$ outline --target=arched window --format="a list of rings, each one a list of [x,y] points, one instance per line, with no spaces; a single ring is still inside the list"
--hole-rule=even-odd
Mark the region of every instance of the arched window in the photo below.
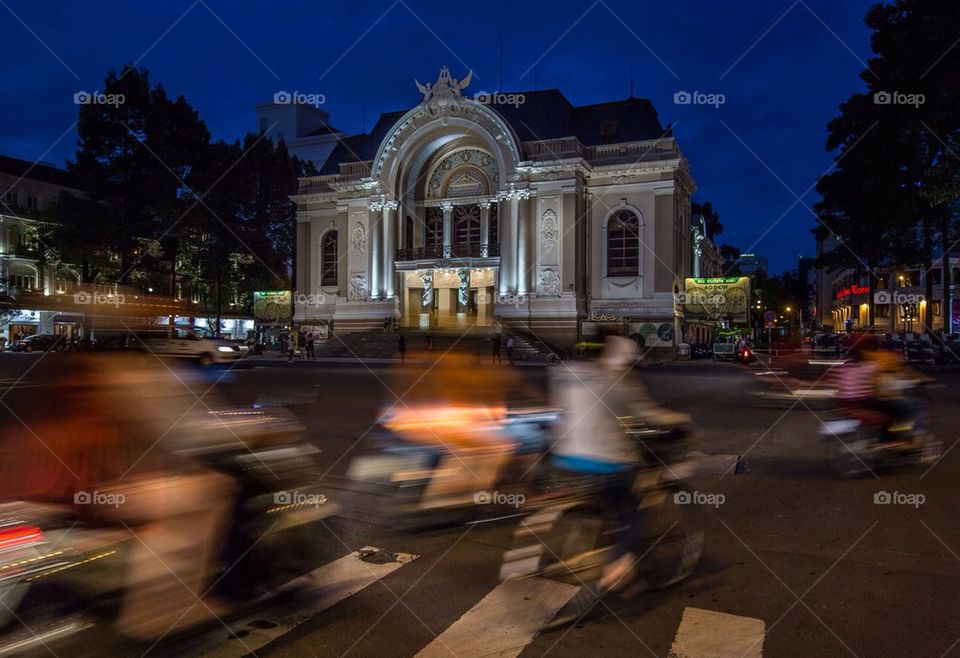
[[[607,276],[635,276],[639,275],[640,249],[640,222],[636,214],[628,210],[620,210],[611,216],[607,223]]]
[[[480,210],[477,204],[456,206],[454,210],[454,253],[459,256],[479,256],[480,240]]]
[[[328,286],[338,285],[338,232],[335,230],[330,230],[323,236],[321,246],[321,285]]]
[[[426,208],[425,237],[425,247],[429,252],[441,250],[443,245],[443,211],[439,208]]]

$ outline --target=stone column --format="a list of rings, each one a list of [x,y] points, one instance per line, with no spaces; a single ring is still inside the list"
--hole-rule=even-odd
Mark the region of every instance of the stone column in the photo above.
[[[508,195],[506,199],[507,212],[499,215],[501,243],[500,294],[516,293],[517,251],[518,205],[518,199],[513,195]]]
[[[529,203],[527,201],[529,194],[521,194],[515,202],[517,231],[517,296],[528,294],[529,290],[530,273],[529,252],[529,242],[530,238],[528,210]]]
[[[370,201],[369,228],[368,234],[369,238],[370,257],[369,296],[371,300],[378,300],[381,294],[382,244],[383,239],[382,230],[383,209],[384,205],[383,196],[378,199]]]
[[[448,258],[452,256],[452,246],[453,234],[452,215],[453,203],[446,201],[441,204],[443,212],[443,257]]]
[[[382,290],[384,299],[393,299],[395,294],[395,262],[397,246],[397,217],[398,201],[388,201],[384,204],[383,215],[383,272],[382,277],[383,281]]]
[[[490,200],[484,200],[479,203],[481,220],[480,227],[480,231],[481,257],[489,257],[490,219]]]

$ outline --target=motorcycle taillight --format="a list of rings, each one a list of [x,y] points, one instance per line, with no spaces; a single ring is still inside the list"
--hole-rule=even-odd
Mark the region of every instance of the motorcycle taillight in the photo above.
[[[38,527],[26,524],[12,524],[4,526],[0,526],[0,551],[40,541],[43,537],[42,530]]]

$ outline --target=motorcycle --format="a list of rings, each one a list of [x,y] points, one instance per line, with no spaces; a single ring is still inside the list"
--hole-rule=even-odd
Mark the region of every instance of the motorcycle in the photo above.
[[[283,587],[316,566],[310,559],[317,543],[309,524],[337,513],[336,508],[316,487],[319,477],[318,450],[303,439],[303,427],[287,409],[230,408],[213,411],[192,420],[174,452],[233,477],[240,486],[219,561],[224,570],[213,577],[215,595],[233,604],[236,614],[244,614],[276,597],[292,593]],[[128,557],[137,540],[127,528],[93,526],[81,521],[70,506],[22,501],[0,504],[0,650],[0,656],[29,651],[109,624],[117,613],[126,583]]]
[[[681,428],[659,428],[637,425],[625,430],[641,447],[644,456],[635,472],[634,490],[639,500],[638,542],[632,552],[639,559],[618,593],[624,597],[633,597],[647,590],[667,587],[690,577],[699,561],[705,544],[705,527],[701,501],[684,489],[684,481],[695,473],[695,466],[687,457],[687,432]],[[524,507],[533,510],[516,528],[512,546],[504,555],[500,573],[501,579],[542,577],[577,586],[598,584],[606,565],[614,559],[615,541],[621,529],[603,497],[596,477],[575,476],[560,472],[548,478],[542,494],[527,501]]]
[[[549,429],[559,416],[557,411],[546,406],[509,410],[500,428],[514,447],[495,482],[494,491],[476,491],[454,503],[432,493],[431,484],[460,464],[449,447],[439,442],[413,442],[387,428],[386,418],[382,418],[371,442],[378,448],[376,454],[355,458],[347,474],[358,486],[386,496],[389,501],[387,514],[393,524],[399,527],[410,529],[444,526],[517,515],[517,501],[526,496],[536,476],[536,467],[549,447]],[[473,475],[482,475],[476,471],[477,465],[472,465]]]
[[[941,443],[928,429],[925,408],[915,419],[901,422],[893,422],[878,412],[853,406],[837,409],[833,417],[821,422],[820,434],[826,443],[830,467],[840,478],[854,478],[883,469],[888,469],[903,466],[920,466],[932,464],[940,458],[942,451]],[[899,383],[904,392],[921,387],[922,382],[904,380]]]

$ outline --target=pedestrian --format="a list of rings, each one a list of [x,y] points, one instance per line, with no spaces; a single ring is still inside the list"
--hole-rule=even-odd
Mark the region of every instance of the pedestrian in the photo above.
[[[314,353],[315,345],[315,341],[313,332],[307,333],[307,344],[306,342],[307,350],[307,356],[311,359],[315,358],[315,351]]]
[[[509,335],[507,339],[506,346],[509,365],[514,365],[514,354],[515,340],[513,335]]]
[[[491,341],[491,348],[493,363],[494,365],[498,364],[502,364],[502,358],[501,354],[502,344],[502,339],[500,334],[494,334]]]
[[[298,335],[295,333],[291,333],[288,340],[287,347],[288,359],[288,363],[292,363],[294,355],[297,349],[297,341]]]
[[[424,339],[424,351],[429,352],[433,351],[434,343],[434,339],[430,333],[427,333]]]
[[[401,363],[405,363],[406,349],[407,349],[405,336],[401,333],[398,339],[398,350],[400,355]]]
[[[386,317],[383,322],[383,329],[384,333],[388,333],[390,332],[391,324],[391,319],[390,317]]]

